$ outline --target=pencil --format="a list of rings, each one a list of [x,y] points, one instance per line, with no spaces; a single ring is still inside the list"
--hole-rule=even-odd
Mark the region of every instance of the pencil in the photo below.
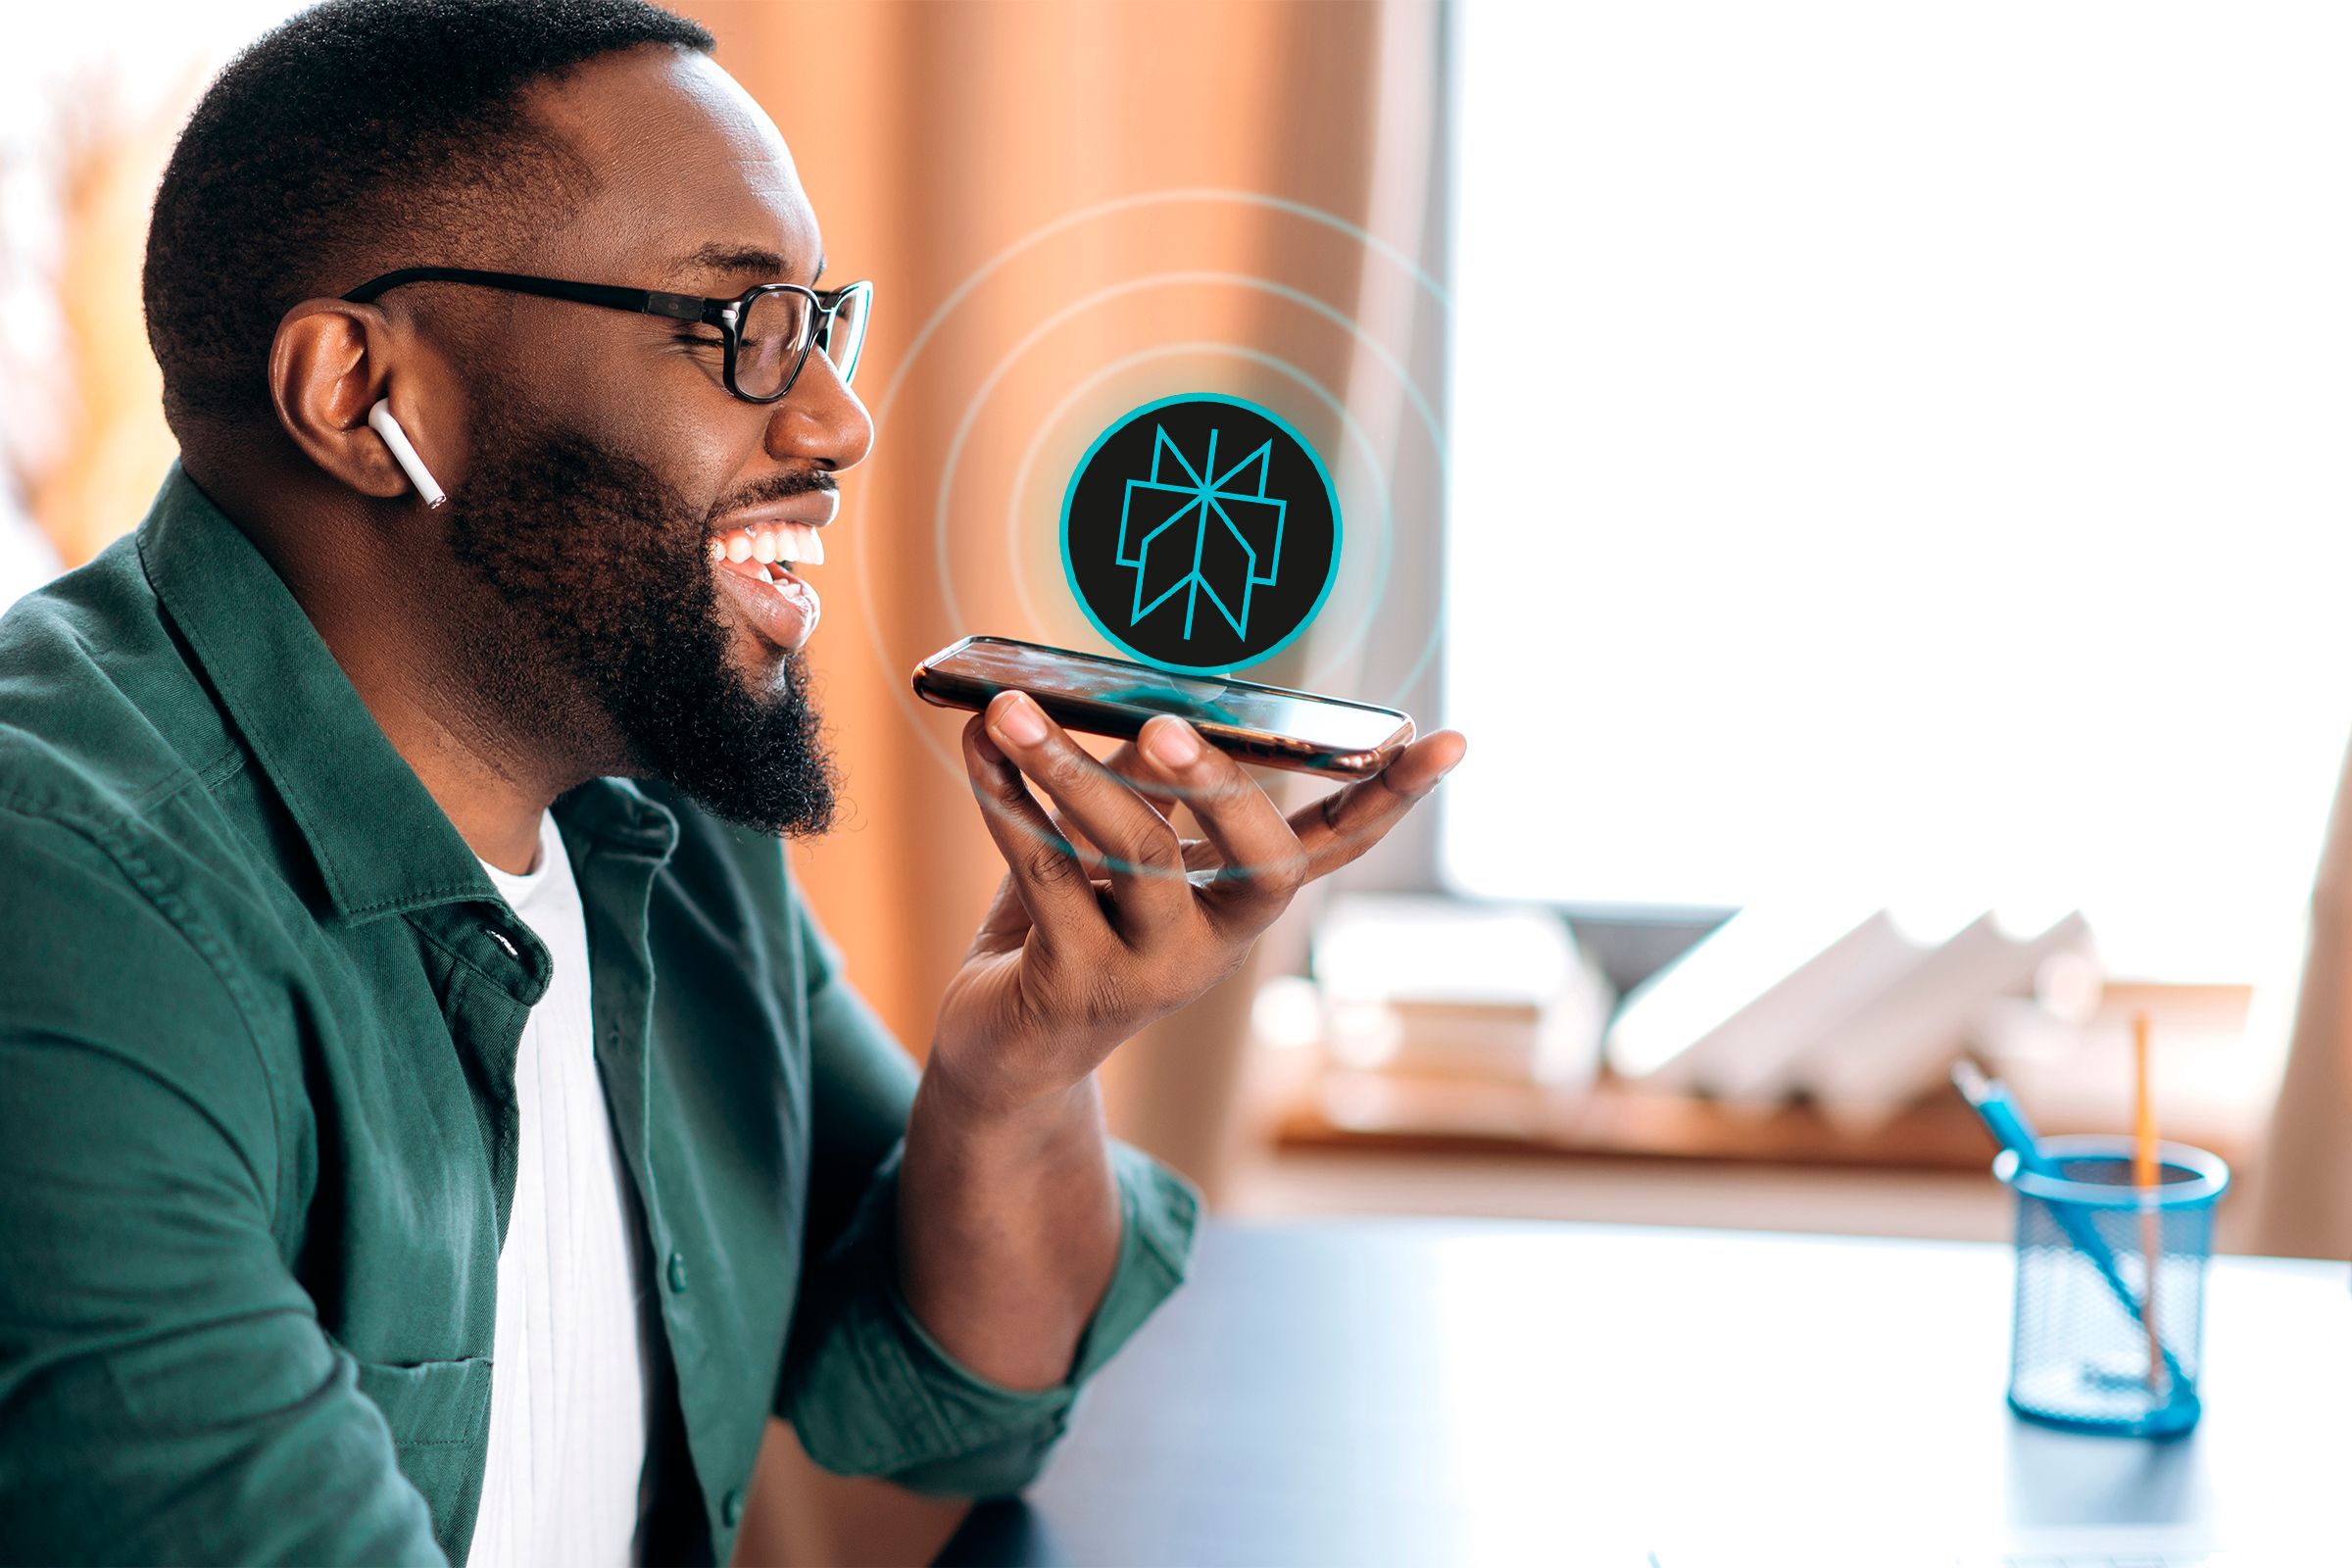
[[[2134,1111],[2133,1184],[2140,1193],[2140,1246],[2143,1258],[2142,1318],[2147,1338],[2149,1358],[2148,1386],[2159,1396],[2165,1391],[2166,1371],[2158,1324],[2157,1290],[2163,1252],[2161,1217],[2155,1199],[2161,1176],[2156,1122],[2153,1106],[2150,1062],[2150,1024],[2145,1012],[2133,1016]]]

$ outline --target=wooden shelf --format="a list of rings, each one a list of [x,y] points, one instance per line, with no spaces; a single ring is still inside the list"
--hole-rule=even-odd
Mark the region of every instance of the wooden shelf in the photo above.
[[[1792,1102],[1768,1110],[1733,1106],[1699,1096],[1662,1093],[1605,1073],[1591,1085],[1567,1091],[1519,1082],[1329,1066],[1308,1079],[1275,1120],[1275,1141],[1283,1148],[1521,1154],[1547,1157],[1607,1157],[1883,1169],[1984,1171],[1995,1153],[1988,1135],[1955,1091],[1936,1095],[1865,1133],[1840,1126],[1810,1104]],[[2107,988],[2098,1021],[2119,1034],[2132,1013],[2148,1009],[2175,1041],[2196,1033],[2228,1045],[2244,1028],[2249,988],[2114,983]],[[2240,1164],[2253,1151],[2222,1126],[2168,1124],[2168,1132]],[[2117,1125],[2076,1125],[2056,1115],[2043,1118],[2042,1133],[2119,1132]]]
[[[1530,1085],[1334,1069],[1323,1074],[1277,1119],[1276,1142],[1286,1149],[1338,1149],[1685,1160],[1830,1167],[1983,1171],[1995,1152],[1983,1126],[1956,1094],[1923,1102],[1867,1133],[1842,1128],[1809,1105],[1794,1102],[1764,1112],[1732,1108],[1698,1097],[1662,1094],[1609,1079],[1574,1092]],[[2044,1132],[2113,1130],[2052,1126]],[[2216,1150],[2234,1161],[2240,1151]]]

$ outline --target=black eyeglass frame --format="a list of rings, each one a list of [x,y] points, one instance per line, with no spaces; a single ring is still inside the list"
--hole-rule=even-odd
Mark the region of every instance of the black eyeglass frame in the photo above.
[[[349,303],[372,303],[388,290],[408,283],[437,281],[475,285],[714,326],[723,334],[723,384],[734,397],[756,404],[775,403],[789,394],[811,352],[821,341],[828,345],[837,310],[855,296],[861,300],[864,315],[870,315],[872,284],[860,279],[827,291],[790,283],[758,284],[733,298],[697,296],[462,268],[415,267],[384,273],[340,296]],[[811,300],[808,326],[792,368],[776,393],[762,396],[746,393],[737,382],[737,362],[741,324],[757,297],[781,292],[799,294]],[[845,386],[853,378],[858,359],[854,357],[848,366],[835,365]]]

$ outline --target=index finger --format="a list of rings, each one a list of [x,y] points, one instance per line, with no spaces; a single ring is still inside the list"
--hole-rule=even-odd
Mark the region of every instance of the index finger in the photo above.
[[[1104,921],[1086,867],[1027,789],[1020,772],[986,735],[984,722],[976,716],[963,727],[962,746],[967,773],[987,830],[1005,862],[1016,897],[1043,941],[1052,942],[1057,932],[1084,931]]]

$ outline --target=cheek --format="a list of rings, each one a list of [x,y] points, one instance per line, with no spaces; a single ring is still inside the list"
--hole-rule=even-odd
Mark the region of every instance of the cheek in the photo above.
[[[548,412],[590,437],[599,448],[644,466],[687,501],[707,509],[727,493],[732,478],[758,460],[766,418],[760,409],[729,396],[717,378],[715,358],[707,365],[696,355],[629,344],[626,350],[608,343],[603,353],[567,354],[559,374],[543,384],[564,388]]]
[[[737,487],[734,479],[756,461],[760,447],[757,427],[747,432],[721,409],[697,408],[692,398],[660,399],[649,389],[632,404],[627,395],[617,393],[607,408],[622,411],[609,429],[599,428],[599,437],[610,449],[640,464],[669,488],[672,500],[690,509],[698,523]]]

